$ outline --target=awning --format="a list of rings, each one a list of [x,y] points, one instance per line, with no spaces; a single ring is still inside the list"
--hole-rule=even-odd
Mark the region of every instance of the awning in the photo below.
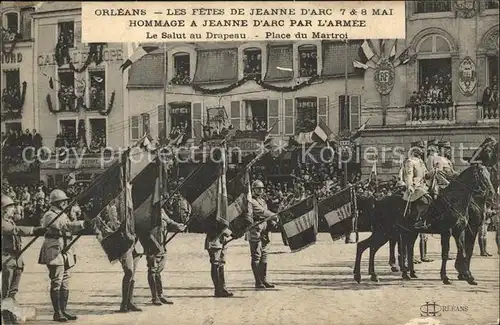
[[[127,87],[164,87],[164,81],[163,77],[164,73],[164,59],[163,53],[155,53],[146,55],[139,60],[132,64],[129,70],[129,79]]]
[[[266,75],[264,79],[266,81],[289,80],[293,79],[294,72],[280,69],[279,68],[289,69],[293,69],[293,46],[291,43],[290,45],[272,46],[268,46],[268,62]]]
[[[325,41],[322,43],[323,55],[323,64],[322,77],[343,77],[345,73],[346,58],[345,43],[337,41]],[[362,41],[357,40],[353,41],[349,41],[347,48],[347,68],[348,74],[355,74],[357,72],[353,65],[353,60],[360,61],[359,51]]]
[[[235,48],[230,48],[226,49],[221,49],[199,50],[197,53],[197,59],[196,72],[194,78],[194,83],[225,82],[233,82],[237,81],[238,75],[238,50]]]

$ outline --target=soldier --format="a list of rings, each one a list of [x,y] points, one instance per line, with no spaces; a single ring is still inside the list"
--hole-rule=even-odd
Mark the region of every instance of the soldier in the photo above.
[[[50,209],[43,216],[41,222],[42,227],[46,227],[47,231],[40,252],[38,263],[47,265],[50,281],[50,295],[54,311],[53,320],[59,322],[65,322],[68,320],[76,320],[77,316],[70,314],[66,310],[69,294],[69,282],[70,276],[69,269],[76,264],[76,256],[71,248],[67,248],[73,234],[85,229],[93,227],[90,221],[71,221],[66,213],[62,212],[67,208],[69,198],[61,189],[56,189],[51,192],[49,197]]]
[[[430,203],[431,199],[428,193],[429,189],[426,180],[429,174],[426,166],[422,158],[425,148],[423,141],[418,141],[413,143],[409,153],[410,157],[404,162],[402,175],[407,189],[403,197],[404,200],[408,202],[415,211],[412,213],[415,221],[414,228],[417,229],[425,229],[428,227],[422,217],[423,213]]]
[[[122,300],[120,306],[119,313],[126,313],[130,311],[135,312],[141,312],[142,310],[135,305],[133,301],[133,294],[135,283],[134,279],[137,266],[139,261],[143,254],[141,249],[138,237],[136,237],[133,245],[119,260],[122,266],[123,271],[124,275],[122,279]]]
[[[267,265],[268,245],[270,242],[269,228],[276,225],[277,217],[274,213],[268,210],[267,204],[263,197],[264,186],[261,180],[255,180],[252,185],[253,195],[251,200],[253,221],[253,223],[276,216],[270,223],[264,222],[255,227],[252,228],[249,233],[249,238],[251,257],[251,265],[255,280],[255,288],[261,289],[266,288],[274,288],[275,286],[266,281],[267,269]]]
[[[168,226],[172,226],[181,232],[185,231],[186,227],[185,225],[174,221],[167,215],[163,208],[161,210],[161,227],[158,228],[154,236],[158,243],[161,243],[163,250],[162,252],[154,254],[147,254],[148,281],[152,295],[152,302],[154,305],[173,304],[171,301],[166,299],[163,295],[163,289],[161,275],[166,263],[166,243],[168,232]]]
[[[478,242],[480,250],[480,255],[483,256],[488,257],[493,256],[487,250],[487,234],[489,225],[493,216],[493,211],[489,210],[488,208],[486,212],[485,210],[485,218],[481,226],[479,231]]]
[[[232,297],[234,295],[225,288],[225,276],[224,272],[226,248],[225,245],[232,233],[229,228],[224,228],[221,233],[217,227],[207,227],[205,243],[205,249],[208,251],[211,265],[211,276],[214,286],[214,296],[218,298]]]
[[[22,249],[22,243],[21,236],[44,236],[46,229],[41,227],[21,227],[16,225],[13,219],[15,212],[15,202],[9,197],[5,195],[2,195],[1,200],[2,222],[2,299],[9,298],[15,299],[15,295],[17,294],[22,273],[24,269],[24,263],[22,257],[19,255]]]

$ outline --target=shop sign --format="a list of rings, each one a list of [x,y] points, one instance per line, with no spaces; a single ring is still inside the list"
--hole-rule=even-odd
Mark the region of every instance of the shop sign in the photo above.
[[[114,162],[109,159],[104,159],[100,157],[96,158],[69,158],[60,160],[54,159],[49,160],[51,161],[41,162],[40,165],[40,169],[67,169],[90,168],[107,168]]]
[[[4,64],[12,64],[21,63],[23,59],[22,53],[2,53],[1,56],[1,63]]]
[[[103,50],[103,56],[102,54],[103,61],[108,62],[123,62],[123,49],[115,49],[107,48]],[[56,65],[55,54],[54,52],[50,53],[43,53],[38,56],[37,60],[38,66],[43,66]],[[72,60],[72,63],[76,64],[80,63],[84,63],[87,59],[89,52],[88,50],[75,50],[70,52],[70,56]]]

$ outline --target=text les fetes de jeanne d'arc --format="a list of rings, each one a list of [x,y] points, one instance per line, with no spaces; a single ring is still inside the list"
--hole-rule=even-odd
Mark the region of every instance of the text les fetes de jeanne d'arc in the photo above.
[[[252,38],[267,39],[344,39],[348,38],[346,30],[350,28],[370,28],[367,17],[372,16],[391,16],[395,14],[393,9],[357,9],[327,8],[323,9],[267,8],[219,8],[167,9],[151,12],[147,9],[123,9],[111,8],[109,9],[97,9],[92,13],[97,17],[130,16],[134,18],[127,20],[127,28],[145,28],[145,39],[155,40],[166,39],[170,40],[191,39],[221,40],[250,38],[245,32],[231,32],[219,30],[204,31],[204,34],[197,32],[182,32],[182,27],[186,30],[205,28],[220,28],[224,27],[235,28],[248,27],[248,32],[252,32]],[[289,28],[307,28],[306,32],[301,31],[294,33],[289,33]],[[333,28],[333,32],[315,31],[314,28]],[[262,31],[262,35],[254,35],[261,28],[279,28]],[[172,31],[162,31],[158,28],[172,28]],[[216,18],[223,15],[223,19]]]

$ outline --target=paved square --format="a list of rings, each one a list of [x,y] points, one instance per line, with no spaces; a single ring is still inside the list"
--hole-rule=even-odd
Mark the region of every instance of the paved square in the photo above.
[[[346,245],[342,241],[332,242],[328,234],[320,234],[317,244],[293,255],[282,244],[279,234],[273,234],[272,252],[269,263],[269,279],[278,286],[274,290],[256,291],[253,286],[248,243],[242,239],[231,243],[228,252],[226,276],[229,288],[236,294],[232,299],[214,299],[207,252],[203,250],[204,236],[200,234],[181,234],[170,244],[167,265],[163,275],[167,295],[175,302],[172,306],[153,306],[150,302],[150,291],[147,283],[145,258],[141,259],[136,278],[135,302],[145,310],[141,313],[118,314],[114,312],[119,308],[122,273],[120,263],[110,265],[94,237],[84,237],[77,244],[78,263],[72,271],[69,310],[80,316],[74,324],[124,324],[227,325],[244,324],[261,325],[328,324],[379,325],[406,324],[410,319],[421,318],[421,306],[428,301],[450,309],[454,306],[466,306],[467,311],[442,311],[438,319],[442,325],[493,324],[498,320],[499,290],[499,263],[493,233],[488,234],[489,251],[495,256],[487,258],[478,256],[478,246],[472,261],[472,272],[480,285],[475,286],[456,280],[456,272],[453,267],[453,261],[449,262],[449,275],[453,282],[452,286],[444,286],[439,279],[440,257],[439,236],[429,236],[429,256],[436,261],[416,266],[419,279],[403,283],[399,274],[391,273],[388,264],[388,244],[380,250],[376,260],[376,269],[381,279],[381,283],[371,283],[367,274],[368,252],[365,253],[362,265],[363,277],[361,284],[354,282],[352,274],[356,245]],[[54,324],[49,296],[49,282],[45,266],[36,264],[42,240],[40,239],[25,254],[26,267],[17,299],[23,304],[37,307],[39,314],[36,324]],[[361,234],[362,239],[369,234]]]

